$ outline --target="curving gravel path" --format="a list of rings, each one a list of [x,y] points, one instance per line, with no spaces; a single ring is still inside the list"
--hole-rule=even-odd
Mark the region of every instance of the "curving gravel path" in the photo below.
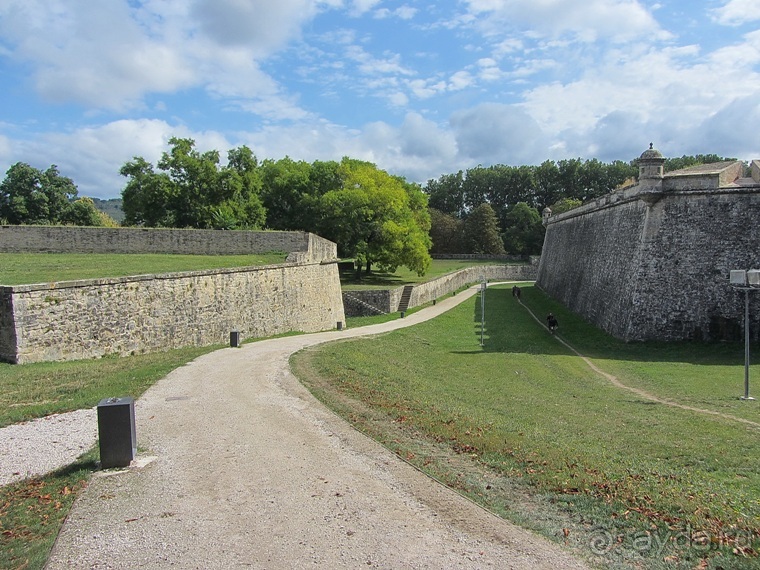
[[[401,320],[371,327],[262,341],[214,352],[172,372],[148,391],[136,404],[138,443],[156,458],[142,467],[99,473],[76,503],[62,530],[46,569],[226,568],[446,568],[581,569],[587,567],[554,544],[494,516],[445,487],[435,483],[353,428],[319,403],[290,373],[287,359],[297,349],[327,341],[383,332],[431,318],[476,293],[472,289]]]

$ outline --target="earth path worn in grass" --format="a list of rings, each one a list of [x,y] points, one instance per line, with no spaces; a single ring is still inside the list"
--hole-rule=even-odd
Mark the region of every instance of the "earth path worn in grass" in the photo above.
[[[555,334],[555,339],[567,348],[580,358],[595,372],[606,379],[615,386],[619,388],[633,393],[646,400],[664,405],[673,407],[702,414],[722,417],[722,418],[741,423],[760,429],[760,423],[749,420],[730,414],[683,404],[658,397],[644,390],[627,385],[622,382],[615,376],[606,372],[600,368],[588,357],[581,353],[574,347],[559,336]],[[522,301],[518,301],[531,315],[541,326],[548,329],[542,320],[528,307]]]
[[[47,568],[254,568],[449,568],[578,569],[587,567],[555,544],[502,520],[424,475],[326,409],[289,373],[288,356],[303,347],[354,336],[380,333],[428,319],[473,295],[474,289],[446,299],[407,318],[360,329],[274,339],[210,353],[169,374],[141,397],[136,406],[138,443],[157,458],[145,467],[98,474],[76,503],[55,545]]]

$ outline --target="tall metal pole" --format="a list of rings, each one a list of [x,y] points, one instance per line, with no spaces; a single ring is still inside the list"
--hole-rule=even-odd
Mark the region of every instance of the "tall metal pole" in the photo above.
[[[744,393],[743,400],[752,400],[755,399],[749,396],[749,375],[750,341],[749,316],[749,288],[745,288],[745,314],[744,318],[745,348],[745,368]]]
[[[484,332],[485,310],[485,303],[486,281],[484,280],[481,286],[481,336],[480,343],[482,347],[484,344]]]

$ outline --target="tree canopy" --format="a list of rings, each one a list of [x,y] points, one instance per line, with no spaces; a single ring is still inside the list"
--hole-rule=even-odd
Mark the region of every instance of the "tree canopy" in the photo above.
[[[505,253],[504,242],[500,234],[498,221],[495,212],[489,203],[483,203],[473,210],[464,222],[463,231],[463,235],[467,252],[477,254],[501,254]]]
[[[265,160],[261,164],[247,147],[230,150],[226,167],[221,165],[218,151],[198,152],[192,139],[171,138],[170,150],[164,153],[156,168],[140,156],[121,167],[121,172],[128,180],[122,194],[126,225],[231,229],[249,229],[260,228],[310,231],[336,242],[341,256],[358,258],[369,272],[373,265],[392,271],[402,265],[423,275],[430,263],[430,220],[426,196],[419,186],[381,170],[371,163],[345,158],[340,162],[331,161],[307,163],[286,157],[280,160]]]
[[[77,198],[78,190],[72,179],[61,175],[56,165],[51,165],[47,170],[42,171],[19,161],[8,169],[5,179],[0,184],[0,219],[9,224],[38,224],[51,225],[59,224],[92,226],[99,225],[110,225],[110,219],[96,209],[92,200],[88,198]]]
[[[194,140],[173,137],[169,140],[170,150],[163,154],[157,165],[158,171],[142,157],[135,157],[120,169],[120,173],[129,179],[122,193],[126,225],[143,225],[153,227],[183,227],[205,229],[260,229],[265,223],[265,211],[259,196],[261,185],[257,159],[250,149],[245,146],[228,151],[228,164],[221,167],[219,151],[198,152]]]
[[[344,158],[337,170],[340,187],[326,192],[314,203],[312,208],[316,215],[316,232],[338,243],[340,253],[345,256],[354,257],[370,271],[373,263],[388,271],[394,271],[401,265],[423,276],[431,261],[429,251],[431,243],[429,238],[430,220],[426,198],[419,187],[379,169],[371,163]]]

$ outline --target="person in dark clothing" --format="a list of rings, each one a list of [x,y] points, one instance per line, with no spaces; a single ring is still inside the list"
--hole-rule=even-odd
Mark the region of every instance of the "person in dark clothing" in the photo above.
[[[554,313],[549,313],[547,317],[547,325],[551,333],[554,334],[554,333],[558,327],[558,322],[556,318],[553,314]]]

